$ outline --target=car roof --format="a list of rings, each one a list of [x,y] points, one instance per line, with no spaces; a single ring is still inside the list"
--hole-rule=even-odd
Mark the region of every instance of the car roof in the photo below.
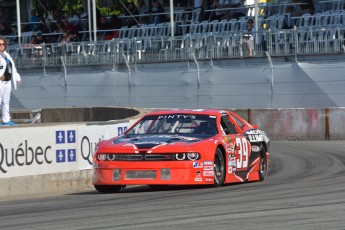
[[[165,109],[163,110],[156,110],[148,113],[145,115],[152,115],[171,114],[204,114],[216,116],[221,114],[224,113],[230,112],[230,111],[218,109]]]

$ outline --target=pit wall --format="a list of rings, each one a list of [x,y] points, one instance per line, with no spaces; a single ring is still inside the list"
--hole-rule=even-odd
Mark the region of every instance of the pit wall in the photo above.
[[[136,121],[138,117],[122,121],[50,124],[26,125],[14,127],[0,127],[0,200],[12,197],[35,194],[39,196],[47,193],[68,193],[92,187],[91,182],[92,172],[91,167],[95,144],[101,139],[107,139],[121,134]],[[271,140],[345,140],[345,108],[327,108],[323,109],[263,109],[233,110],[250,122],[266,132]]]

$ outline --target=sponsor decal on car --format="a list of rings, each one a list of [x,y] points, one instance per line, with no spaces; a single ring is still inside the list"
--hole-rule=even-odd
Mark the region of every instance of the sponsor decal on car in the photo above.
[[[195,119],[196,117],[195,115],[179,114],[174,114],[170,115],[162,115],[157,118],[160,119],[179,119],[183,118],[184,119],[188,118]]]
[[[228,161],[235,161],[235,156],[231,154],[232,155],[228,155]]]
[[[230,153],[234,153],[235,151],[235,145],[233,143],[229,143],[226,147],[226,151],[230,154]]]
[[[193,162],[193,168],[202,168],[203,167],[203,163],[201,162]]]
[[[211,161],[205,161],[203,162],[205,166],[209,166],[212,165],[213,167],[214,163]]]
[[[228,164],[229,167],[232,167],[236,165],[236,161],[234,159],[233,161],[229,161]]]
[[[228,167],[228,174],[231,174],[233,172],[233,168],[232,167]]]
[[[203,174],[205,177],[213,177],[214,175],[214,171],[204,171]]]
[[[201,173],[202,172],[198,171],[196,172],[196,176],[194,180],[197,182],[202,182]]]
[[[259,152],[260,151],[260,147],[256,145],[252,145],[252,151],[255,152]]]
[[[133,143],[136,145],[154,145],[167,144],[166,142],[154,141],[138,141]]]
[[[207,171],[213,171],[214,170],[214,166],[204,166],[204,170]]]
[[[248,137],[250,142],[259,142],[263,141],[268,142],[269,140],[265,132],[260,130],[248,130],[250,131],[246,131],[245,133]]]
[[[206,180],[204,181],[209,182],[211,182],[215,179],[212,177],[208,177],[204,179]]]

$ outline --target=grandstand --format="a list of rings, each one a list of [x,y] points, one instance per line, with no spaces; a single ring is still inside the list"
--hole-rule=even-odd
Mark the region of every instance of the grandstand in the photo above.
[[[132,26],[123,25],[115,29],[93,31],[79,30],[80,42],[53,42],[29,45],[11,41],[10,53],[14,57],[23,81],[19,90],[13,92],[11,103],[14,109],[28,109],[101,106],[117,106],[151,108],[310,108],[345,107],[344,56],[344,0],[336,0],[331,3],[320,4],[315,12],[294,12],[290,10],[294,4],[288,3],[260,5],[260,14],[254,14],[253,6],[244,6],[245,14],[235,18],[217,19],[206,17],[198,21],[197,12],[175,10],[173,27],[170,20],[155,25],[142,23]],[[243,39],[246,35],[245,25],[249,19],[254,19],[259,28],[255,34],[254,55],[250,57]],[[64,35],[56,31],[56,33],[43,33],[47,36],[57,38]],[[117,36],[110,40],[107,34],[117,30]],[[97,39],[93,39],[96,32]]]
[[[254,17],[254,5],[243,7],[244,16],[229,19],[217,20],[209,20],[197,21],[200,10],[186,11],[175,11],[173,29],[170,21],[157,24],[140,24],[130,27],[125,26],[115,30],[97,30],[97,39],[91,39],[88,31],[79,31],[81,42],[46,43],[29,46],[25,45],[33,32],[22,33],[22,46],[13,42],[9,49],[19,68],[68,66],[97,65],[111,65],[127,63],[142,63],[183,61],[195,58],[201,60],[243,58],[248,56],[243,39],[246,32],[246,23],[248,19],[257,19],[258,30],[255,35],[255,57],[277,56],[314,55],[344,53],[345,17],[345,0],[336,1],[321,1],[315,13],[306,13],[296,16],[294,12],[288,12],[288,6],[300,6],[295,3],[265,4],[260,6],[260,16]],[[117,31],[118,36],[110,40],[103,39],[106,33]],[[48,36],[53,36],[57,40],[62,36],[62,32],[44,34]],[[16,40],[15,36],[7,36],[11,40]]]

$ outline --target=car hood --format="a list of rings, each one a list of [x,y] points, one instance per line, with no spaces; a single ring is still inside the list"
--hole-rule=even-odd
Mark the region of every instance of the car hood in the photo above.
[[[187,144],[194,143],[201,140],[201,138],[189,137],[182,136],[176,135],[137,135],[135,136],[122,136],[114,140],[113,143],[114,144],[118,146],[128,146],[128,144],[133,145],[134,145],[139,149],[149,149],[159,145],[182,145]]]

